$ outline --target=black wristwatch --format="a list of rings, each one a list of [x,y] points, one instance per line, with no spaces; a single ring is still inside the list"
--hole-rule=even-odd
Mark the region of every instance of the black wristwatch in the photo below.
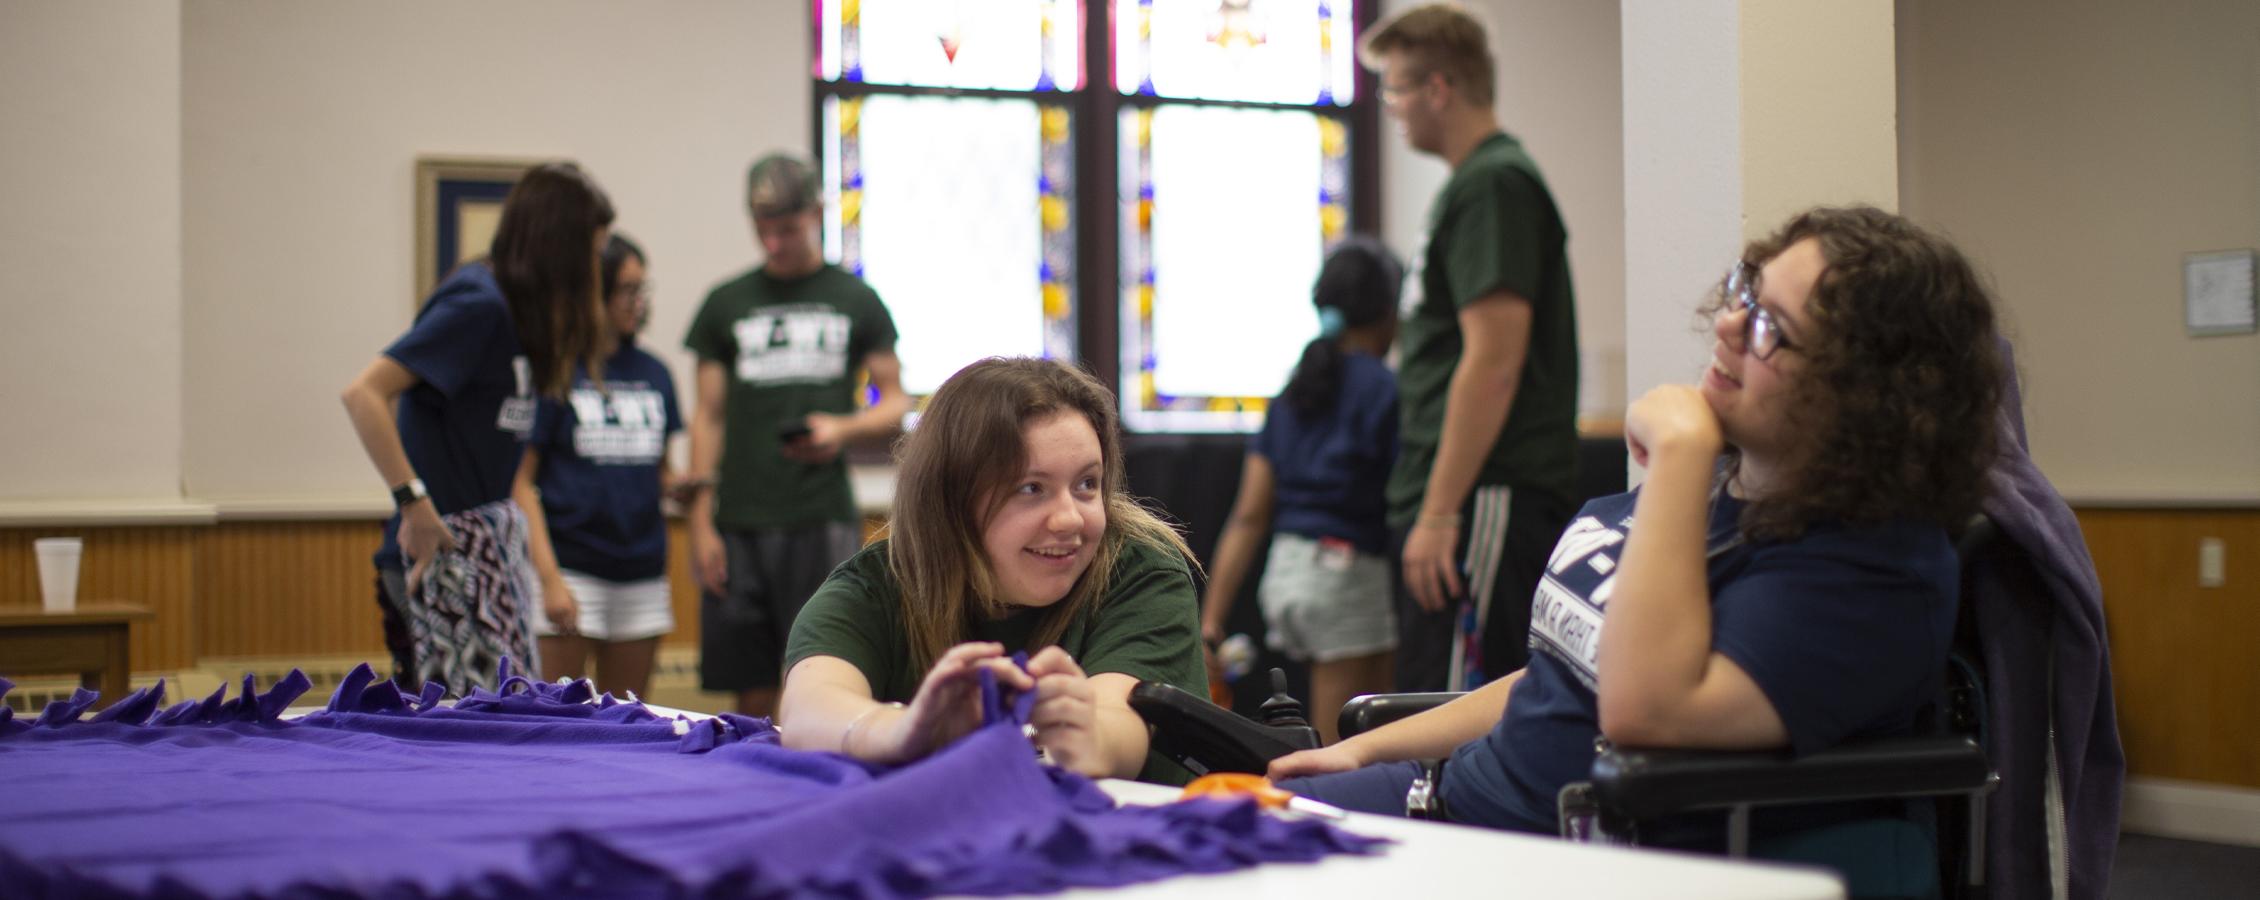
[[[419,478],[412,478],[405,483],[395,486],[391,490],[392,499],[397,509],[404,509],[407,505],[429,497],[425,485]]]

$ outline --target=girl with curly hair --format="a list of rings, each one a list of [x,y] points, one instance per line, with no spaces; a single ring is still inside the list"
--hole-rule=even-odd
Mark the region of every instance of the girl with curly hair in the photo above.
[[[1899,217],[1867,207],[1807,211],[1744,252],[1709,305],[1714,351],[1697,384],[1657,386],[1629,408],[1625,427],[1630,453],[1648,472],[1638,491],[1589,502],[1560,538],[1533,599],[1529,665],[1437,709],[1318,750],[1278,758],[1270,770],[1288,789],[1361,810],[1401,814],[1423,759],[1447,757],[1434,788],[1451,820],[1549,835],[1558,831],[1556,795],[1564,785],[1586,779],[1597,745],[1814,751],[1846,742],[1911,732],[1922,707],[1937,695],[1956,617],[1959,566],[1951,537],[1977,511],[1993,446],[2000,379],[1992,301],[1971,266],[1950,244]],[[1752,823],[1754,835],[1872,813],[1840,806],[1760,809]],[[1663,844],[1715,847],[1721,827],[1716,816],[1643,831]]]

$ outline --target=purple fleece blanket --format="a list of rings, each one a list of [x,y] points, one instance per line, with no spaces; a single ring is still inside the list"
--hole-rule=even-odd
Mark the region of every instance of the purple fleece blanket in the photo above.
[[[0,897],[773,897],[777,896],[914,897],[943,893],[992,894],[1113,885],[1347,852],[1370,852],[1379,842],[1316,823],[1260,815],[1248,801],[1117,808],[1088,779],[1039,766],[1018,726],[1026,707],[1010,709],[989,688],[989,725],[923,761],[888,771],[833,754],[784,750],[768,721],[731,716],[696,722],[660,718],[640,705],[592,695],[586,681],[554,686],[507,676],[499,693],[481,690],[447,708],[433,691],[409,697],[361,666],[319,712],[291,722],[277,717],[309,684],[296,672],[267,692],[211,697],[162,709],[162,683],[81,721],[96,696],[88,690],[26,722],[0,705]]]

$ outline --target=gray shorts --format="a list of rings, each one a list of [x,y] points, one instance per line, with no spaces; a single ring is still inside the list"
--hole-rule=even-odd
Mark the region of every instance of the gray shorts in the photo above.
[[[1325,663],[1392,651],[1396,645],[1396,625],[1391,591],[1390,562],[1384,557],[1358,551],[1345,543],[1320,540],[1296,534],[1275,533],[1257,595],[1267,628],[1267,645],[1297,660]]]
[[[702,592],[700,610],[700,681],[703,690],[732,692],[780,686],[785,646],[795,617],[834,568],[862,547],[862,529],[860,523],[827,523],[802,528],[723,531],[727,561],[727,589],[723,595]]]

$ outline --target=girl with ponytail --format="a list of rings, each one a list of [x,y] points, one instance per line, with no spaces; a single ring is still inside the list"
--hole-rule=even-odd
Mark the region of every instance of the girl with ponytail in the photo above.
[[[1203,603],[1202,636],[1211,648],[1223,638],[1229,611],[1267,534],[1271,545],[1257,593],[1272,648],[1311,665],[1311,710],[1333,710],[1354,695],[1390,689],[1396,631],[1390,582],[1391,560],[1383,491],[1397,448],[1398,408],[1395,378],[1382,360],[1395,337],[1402,266],[1386,247],[1371,238],[1353,237],[1340,243],[1325,262],[1313,291],[1321,325],[1249,448],[1234,509],[1220,538]],[[1336,739],[1331,715],[1312,716],[1327,743]]]

